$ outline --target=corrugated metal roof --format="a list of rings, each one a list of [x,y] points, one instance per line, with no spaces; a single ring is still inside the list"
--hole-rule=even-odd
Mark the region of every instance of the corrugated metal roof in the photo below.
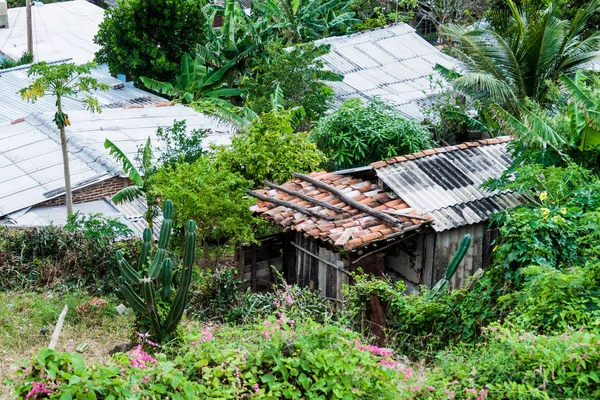
[[[34,103],[30,103],[22,99],[17,92],[32,83],[32,79],[27,76],[29,65],[0,71],[0,125],[27,116],[33,112],[56,112],[55,98],[49,96],[41,98]],[[93,94],[103,108],[121,108],[125,106],[154,104],[167,101],[162,98],[128,85],[111,76],[102,67],[92,71],[91,75],[99,81],[111,87],[106,91],[97,91]],[[62,103],[66,113],[76,110],[85,110],[84,104],[73,99],[65,98]]]
[[[506,150],[509,137],[504,137],[462,144],[445,148],[433,149],[372,164],[376,168],[377,176],[399,196],[412,207],[425,214],[431,214],[434,220],[433,229],[440,231],[487,220],[491,214],[506,208],[515,206],[523,201],[521,197],[509,192],[488,192],[480,186],[489,179],[500,177],[512,161]]]
[[[99,24],[104,20],[104,9],[86,1],[78,0],[47,4],[39,7],[35,5],[31,7],[32,16],[33,52],[36,61],[50,61],[60,58],[73,58],[77,64],[93,61],[95,52],[101,48],[93,40],[99,29]],[[25,7],[8,8],[9,29],[0,29],[0,50],[13,59],[18,59],[27,50],[26,15]]]
[[[331,51],[322,57],[329,69],[345,76],[343,82],[330,83],[336,95],[333,107],[339,107],[343,101],[353,97],[368,99],[378,96],[393,105],[408,118],[423,120],[419,104],[433,94],[431,79],[437,80],[439,76],[433,69],[436,63],[452,69],[458,65],[458,61],[442,53],[417,34],[413,28],[406,24],[400,23],[385,27],[346,36],[326,38],[315,42],[315,44],[331,44]]]
[[[62,155],[59,142],[41,132],[34,126],[24,122],[13,125],[7,125],[0,127],[0,181],[0,216],[40,203],[53,197],[47,194],[65,187],[64,182]],[[73,154],[69,154],[71,177],[73,187],[81,186],[85,182],[94,183],[111,177],[106,171],[96,170],[78,158]]]
[[[92,114],[87,111],[75,111],[68,113],[73,124],[66,129],[68,145],[72,184],[74,189],[90,185],[122,173],[121,167],[109,154],[103,144],[106,138],[116,143],[133,162],[138,147],[143,146],[149,136],[156,143],[156,131],[158,127],[172,126],[175,120],[186,120],[188,129],[207,129],[212,130],[203,144],[229,144],[233,131],[213,118],[200,114],[188,107],[170,104],[169,106],[122,109],[108,109],[99,114]],[[64,190],[62,156],[58,129],[52,121],[53,113],[31,114],[24,122],[0,126],[0,216],[37,204],[62,194]]]

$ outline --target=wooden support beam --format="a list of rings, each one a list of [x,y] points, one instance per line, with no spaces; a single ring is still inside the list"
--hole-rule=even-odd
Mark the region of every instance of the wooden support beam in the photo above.
[[[392,217],[392,216],[362,204],[346,195],[339,190],[323,182],[303,174],[293,172],[292,175],[316,186],[317,187],[324,189],[332,193],[345,203],[358,210],[370,215],[383,221],[390,225],[403,229],[404,227],[403,222],[396,218]]]
[[[249,195],[257,198],[263,201],[268,202],[289,208],[295,210],[304,214],[329,221],[333,221],[335,219],[328,215],[307,209],[307,208],[299,206],[290,202],[284,201],[279,199],[266,196],[256,193],[252,191],[246,191]]]
[[[343,213],[343,210],[340,208],[327,203],[297,191],[280,186],[268,181],[262,182],[267,186],[289,194],[297,197],[306,201],[308,201],[320,206],[334,211],[339,214]]]

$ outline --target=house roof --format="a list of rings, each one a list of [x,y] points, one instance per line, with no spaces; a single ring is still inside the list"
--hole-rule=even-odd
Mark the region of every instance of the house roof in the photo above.
[[[395,193],[414,209],[433,218],[432,228],[437,231],[442,231],[487,220],[491,214],[506,208],[513,207],[523,202],[522,197],[509,191],[488,191],[480,186],[489,179],[498,178],[511,165],[512,160],[506,149],[511,137],[501,137],[432,149],[371,164],[376,170],[377,176]]]
[[[329,69],[344,76],[343,82],[328,82],[335,92],[335,108],[349,98],[356,97],[368,100],[376,96],[394,106],[408,118],[422,120],[423,115],[420,109],[427,98],[436,92],[432,87],[432,76],[434,80],[438,75],[433,69],[436,63],[448,68],[457,67],[458,61],[442,53],[416,33],[412,27],[403,22],[385,27],[341,37],[331,37],[316,41],[315,44],[331,44],[331,51],[322,57]]]
[[[104,18],[104,9],[84,0],[77,0],[48,4],[41,6],[32,6],[33,44],[34,60],[39,61],[50,61],[60,58],[72,58],[76,64],[86,63],[93,60],[95,52],[99,50],[99,46],[93,43],[93,39],[98,31],[98,27]],[[0,51],[13,59],[19,59],[27,49],[26,22],[26,14],[25,7],[8,8],[9,29],[0,29]]]
[[[56,112],[55,99],[49,96],[41,98],[34,103],[24,101],[17,92],[21,89],[31,84],[33,80],[27,76],[29,65],[0,71],[0,125],[26,116],[33,112]],[[93,93],[103,108],[120,108],[127,105],[144,105],[165,102],[165,99],[128,85],[113,77],[102,67],[91,71],[91,76],[110,87],[108,91],[97,91]],[[63,98],[63,105],[67,113],[73,110],[84,110],[84,104],[73,99]],[[62,60],[56,62],[64,62],[70,60]]]
[[[87,111],[75,111],[68,113],[73,125],[66,128],[73,190],[122,174],[121,165],[113,159],[103,145],[106,138],[114,142],[133,160],[138,147],[143,145],[149,136],[156,142],[156,127],[171,126],[175,120],[186,120],[188,129],[212,129],[204,145],[229,143],[232,131],[212,118],[198,113],[187,107],[170,103],[164,103],[141,108],[107,109],[99,114],[92,114]],[[0,188],[0,216],[31,206],[64,194],[64,182],[59,133],[52,119],[53,113],[34,113],[17,123],[0,126]]]
[[[375,242],[390,240],[410,231],[423,227],[430,221],[393,194],[379,189],[376,184],[350,176],[321,171],[308,176],[335,188],[354,200],[379,211],[415,216],[413,218],[405,216],[395,215],[398,221],[398,225],[393,225],[348,205],[329,191],[299,178],[293,179],[281,185],[286,189],[295,191],[341,209],[340,213],[277,189],[269,189],[255,190],[254,192],[267,197],[285,201],[323,215],[329,218],[320,218],[271,202],[260,200],[250,210],[284,227],[324,241],[347,250],[353,250]]]
[[[73,211],[85,215],[96,213],[100,213],[107,218],[115,218],[129,227],[133,232],[132,236],[141,238],[144,230],[148,226],[144,218],[147,207],[145,199],[139,198],[132,201],[127,201],[116,205],[109,197],[103,199],[82,203],[73,204]],[[0,224],[15,227],[35,227],[52,225],[59,226],[64,226],[67,222],[66,205],[57,206],[29,207],[7,215],[0,217]],[[163,222],[162,214],[159,212],[153,219],[155,228],[154,233],[155,240],[158,240],[160,231],[159,228]]]

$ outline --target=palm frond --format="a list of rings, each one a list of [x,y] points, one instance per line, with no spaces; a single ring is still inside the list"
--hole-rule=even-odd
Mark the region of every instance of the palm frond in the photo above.
[[[593,109],[597,108],[597,104],[587,95],[587,90],[582,84],[577,82],[577,81],[581,82],[581,72],[577,72],[576,79],[575,81],[563,74],[559,79],[563,85],[569,92],[572,98],[577,102],[583,106],[588,109]]]
[[[277,83],[274,91],[270,96],[271,105],[271,109],[275,111],[279,111],[283,109],[284,107],[284,95],[279,83]]]
[[[172,96],[177,96],[177,91],[172,84],[158,81],[150,78],[144,77],[139,78],[145,86],[152,91],[161,94]]]

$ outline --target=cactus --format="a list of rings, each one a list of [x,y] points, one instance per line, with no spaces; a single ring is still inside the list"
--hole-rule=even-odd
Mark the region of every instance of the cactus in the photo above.
[[[466,254],[471,242],[471,234],[466,234],[462,238],[458,248],[451,261],[445,271],[444,277],[439,281],[436,284],[429,293],[427,297],[428,301],[438,298],[445,292],[449,284],[449,280],[452,278],[456,271],[458,266],[461,262]]]
[[[170,304],[173,269],[173,263],[171,259],[166,257],[172,228],[173,208],[172,201],[166,200],[163,206],[163,222],[160,229],[158,247],[156,252],[149,263],[152,244],[152,231],[147,227],[143,233],[143,239],[137,271],[125,260],[121,251],[117,251],[117,261],[120,268],[121,275],[118,280],[120,290],[139,319],[146,320],[149,324],[154,341],[161,342],[165,336],[174,333],[182,317],[188,298],[188,294],[196,252],[196,225],[193,221],[189,221],[186,226],[184,253],[182,270],[178,288],[174,298],[169,307],[167,318],[161,321],[156,292],[160,292],[163,304]],[[148,265],[147,273],[143,277],[140,272]]]

